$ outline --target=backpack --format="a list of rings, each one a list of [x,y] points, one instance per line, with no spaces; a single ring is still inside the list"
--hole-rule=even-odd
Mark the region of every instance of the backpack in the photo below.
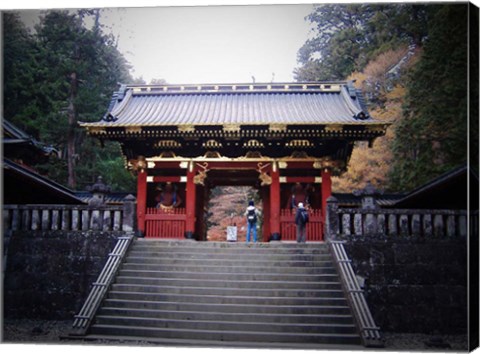
[[[252,210],[248,210],[247,219],[250,224],[255,224],[257,222],[257,218],[256,211],[255,209],[250,209]]]
[[[300,219],[303,225],[304,224],[305,224],[309,222],[309,215],[307,210],[304,209],[300,211]]]

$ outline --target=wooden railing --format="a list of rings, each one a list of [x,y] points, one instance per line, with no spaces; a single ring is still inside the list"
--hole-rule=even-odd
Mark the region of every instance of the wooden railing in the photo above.
[[[348,257],[342,242],[336,241],[332,241],[329,243],[338,270],[342,280],[342,284],[347,295],[348,300],[354,312],[354,316],[362,338],[363,344],[368,347],[381,347],[384,345],[382,336],[379,327],[377,327],[370,311],[363,292],[358,283],[349,258]]]
[[[185,234],[186,214],[185,208],[162,209],[158,208],[148,208],[145,217],[145,237],[150,238],[184,238]]]
[[[134,199],[123,202],[125,204],[121,206],[101,206],[73,205],[3,205],[3,227],[5,231],[27,230],[38,231],[36,230],[51,231],[55,230],[74,231],[98,230],[100,231],[132,231],[134,224]]]
[[[133,232],[130,232],[130,236],[120,237],[111,253],[109,254],[105,265],[97,279],[92,285],[92,288],[84,304],[79,312],[75,317],[73,328],[71,335],[77,336],[86,334],[95,314],[98,309],[110,286],[128,250],[133,238]]]
[[[306,228],[306,235],[307,241],[323,241],[323,220],[322,211],[319,209],[309,209],[309,221]],[[282,240],[287,241],[296,241],[296,233],[295,214],[295,210],[287,209],[282,209],[280,216],[280,228]]]
[[[391,237],[400,236],[433,237],[466,237],[468,232],[467,225],[467,210],[451,210],[411,209],[386,209],[338,208],[337,202],[333,198],[328,201],[327,206],[326,231],[328,237],[355,235],[383,235]],[[478,214],[476,214],[477,221],[471,220],[470,224],[478,223]],[[474,217],[472,213],[470,218]]]

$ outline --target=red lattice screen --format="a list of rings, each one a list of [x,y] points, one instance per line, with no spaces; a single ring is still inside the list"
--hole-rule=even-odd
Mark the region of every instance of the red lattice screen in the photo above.
[[[186,215],[185,208],[176,208],[168,210],[153,208],[147,208],[145,219],[146,226],[145,231],[145,237],[166,238],[184,238],[185,231]]]
[[[309,221],[307,225],[306,236],[308,241],[323,241],[323,220],[322,213],[321,209],[309,209]],[[296,233],[295,214],[295,210],[285,209],[281,209],[280,219],[281,239],[284,241],[296,241]]]

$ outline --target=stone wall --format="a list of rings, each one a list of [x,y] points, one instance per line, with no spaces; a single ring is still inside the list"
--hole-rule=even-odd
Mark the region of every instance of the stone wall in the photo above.
[[[58,320],[71,319],[78,312],[87,296],[92,282],[94,282],[102,269],[108,254],[114,247],[117,237],[125,235],[123,231],[13,231],[10,236],[6,253],[3,294],[4,302],[4,314],[6,318],[24,318]]]
[[[349,236],[344,246],[352,262],[353,267],[360,281],[364,280],[365,296],[376,323],[383,331],[402,332],[464,334],[467,330],[467,249],[466,240],[453,238],[441,239],[429,239],[414,237],[375,237]]]

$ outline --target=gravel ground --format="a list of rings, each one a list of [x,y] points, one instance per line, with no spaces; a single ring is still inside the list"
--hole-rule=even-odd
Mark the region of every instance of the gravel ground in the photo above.
[[[61,340],[60,337],[68,334],[72,323],[71,321],[50,321],[28,320],[4,320],[2,341],[6,343],[53,343],[58,344],[62,343],[69,344],[76,343],[70,340]],[[448,351],[459,352],[467,352],[467,335],[455,335],[435,336],[423,334],[411,333],[383,333],[385,338],[385,347],[380,351],[429,351],[444,352]],[[144,345],[147,343],[125,343],[132,345]],[[102,341],[97,344],[108,344],[108,342]]]

